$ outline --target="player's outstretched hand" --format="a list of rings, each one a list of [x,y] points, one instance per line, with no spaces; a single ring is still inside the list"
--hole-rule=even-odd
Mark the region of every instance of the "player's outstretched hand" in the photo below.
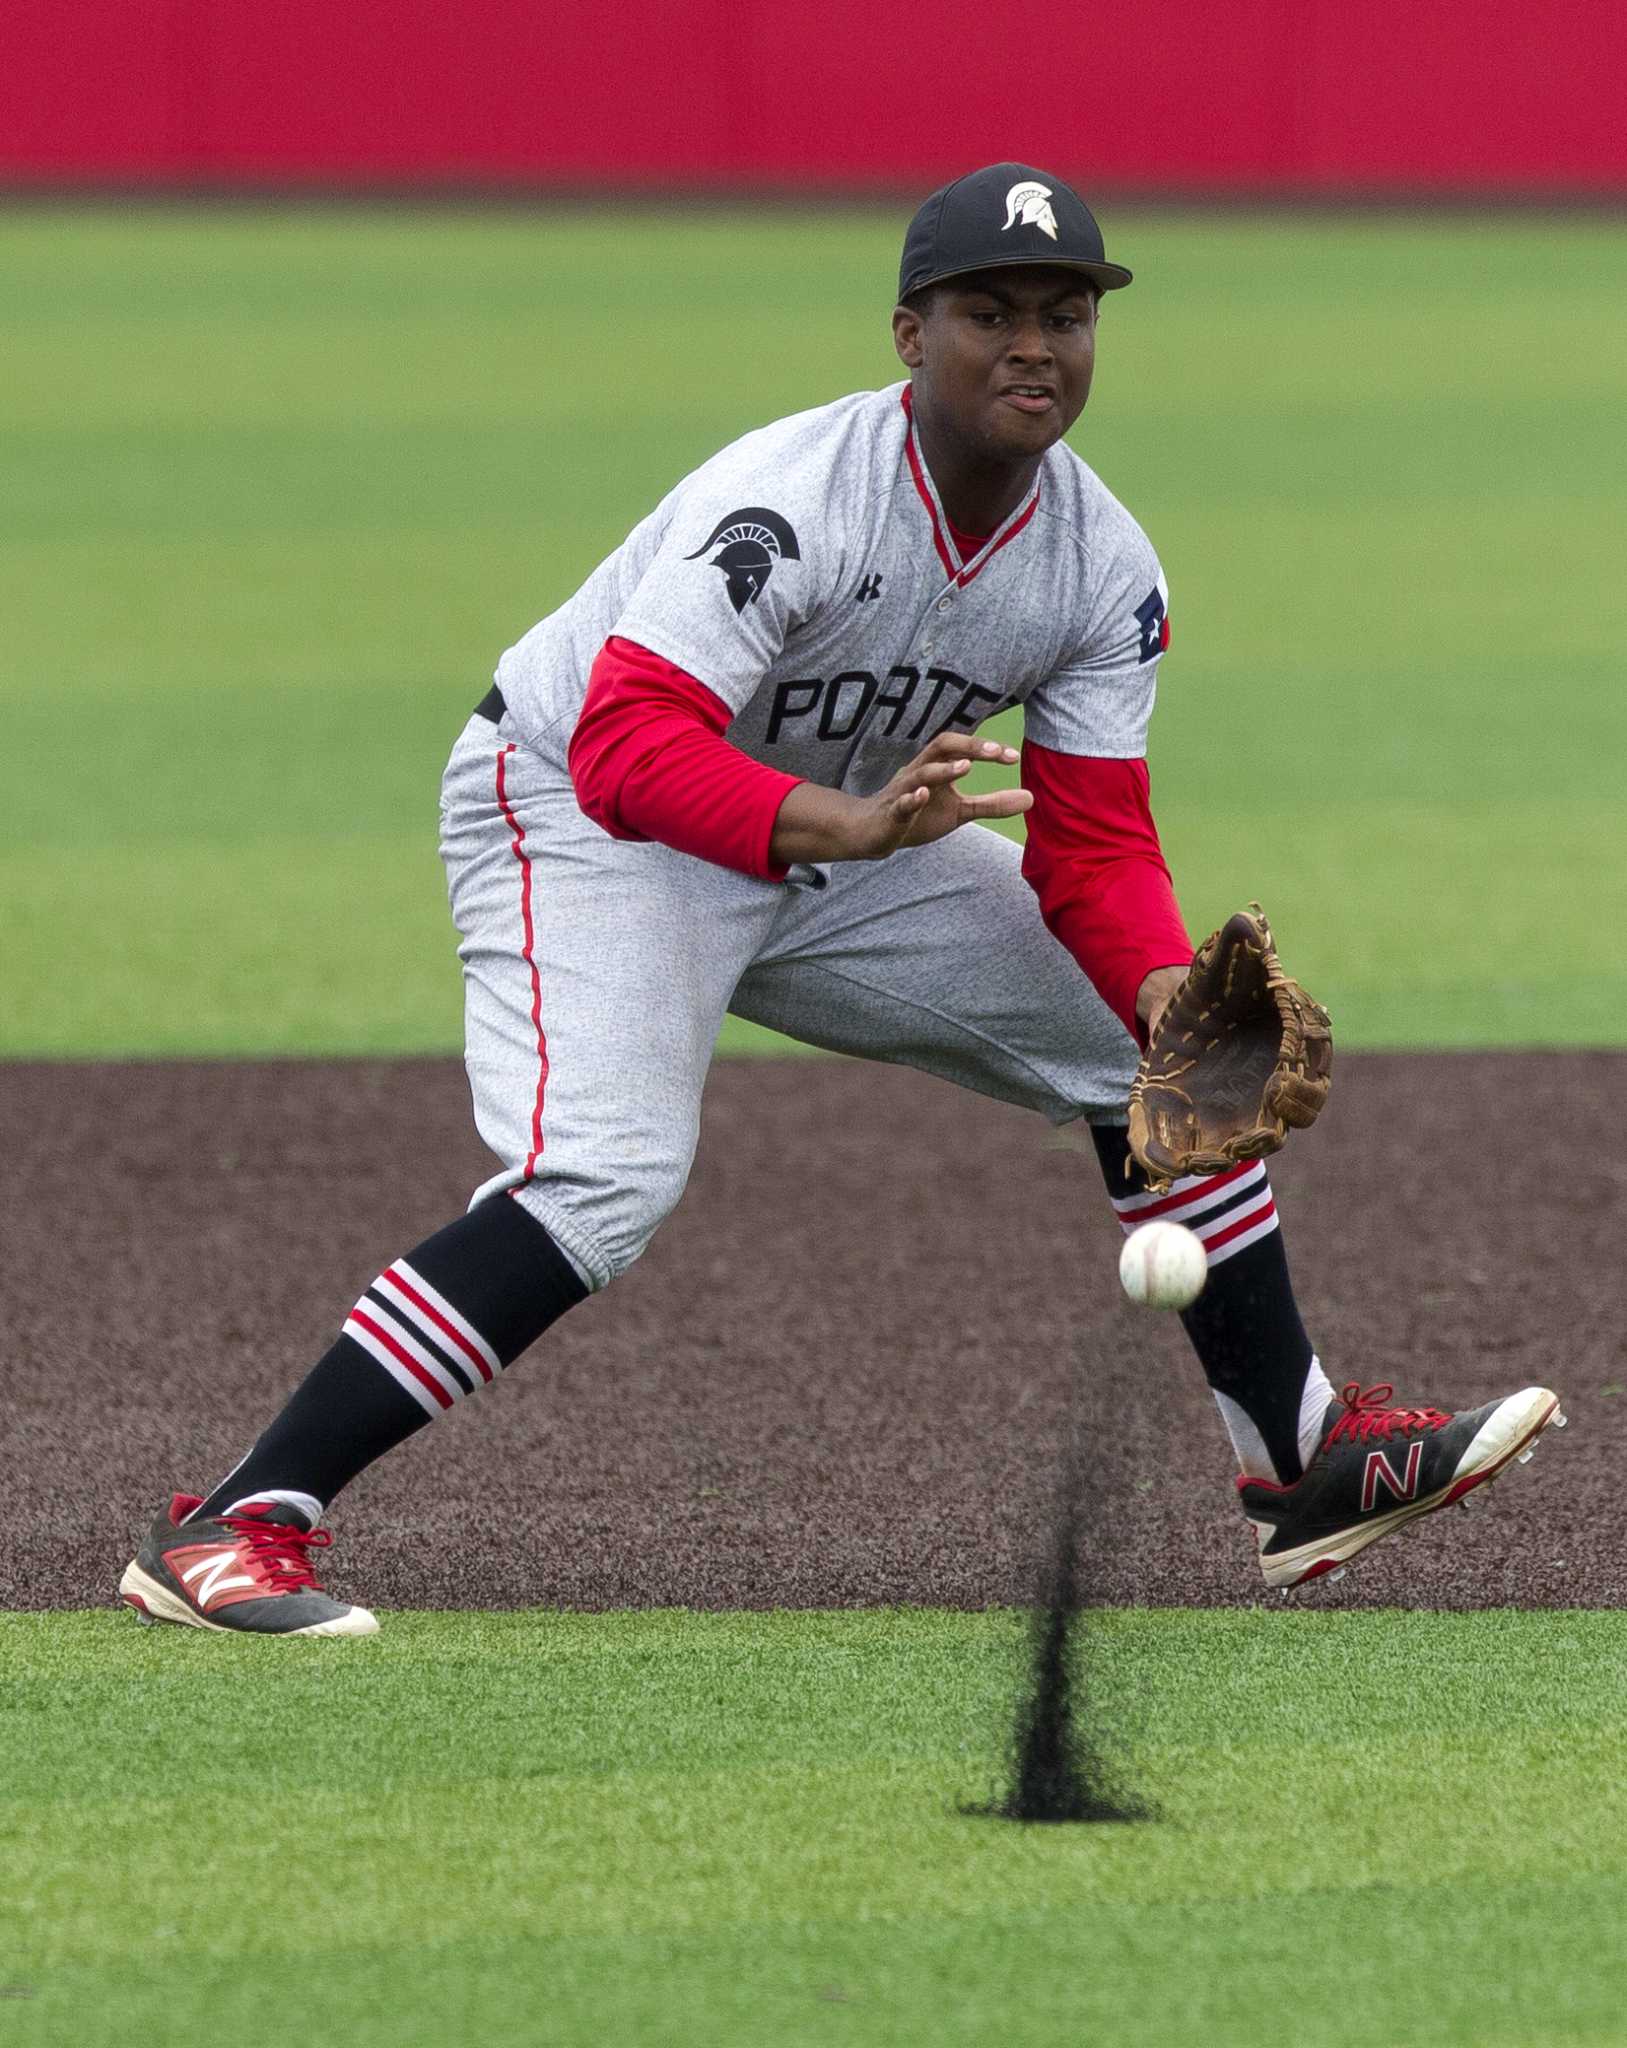
[[[1019,758],[1015,748],[957,733],[940,734],[865,805],[873,811],[874,842],[866,857],[881,858],[901,847],[929,844],[972,820],[1017,817],[1031,808],[1032,796],[1023,789],[1007,789],[976,796],[963,795],[956,786],[975,762],[1014,765]]]
[[[974,820],[1013,817],[1030,810],[1033,798],[1023,789],[1008,789],[977,796],[963,796],[956,786],[975,762],[1010,766],[1019,759],[1015,749],[960,733],[941,733],[875,796],[858,797],[811,782],[799,784],[787,794],[775,821],[770,846],[771,857],[778,864],[884,858],[901,847],[927,844]]]

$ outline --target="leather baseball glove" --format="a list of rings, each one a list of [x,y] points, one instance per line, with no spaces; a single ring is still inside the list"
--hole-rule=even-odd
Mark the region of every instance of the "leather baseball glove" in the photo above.
[[[1201,946],[1185,979],[1160,1015],[1130,1093],[1128,1115],[1129,1149],[1157,1191],[1181,1176],[1219,1173],[1237,1162],[1266,1156],[1282,1148],[1289,1128],[1308,1128],[1323,1107],[1330,1088],[1332,1041],[1330,1016],[1282,968],[1268,923],[1258,903],[1232,917]]]

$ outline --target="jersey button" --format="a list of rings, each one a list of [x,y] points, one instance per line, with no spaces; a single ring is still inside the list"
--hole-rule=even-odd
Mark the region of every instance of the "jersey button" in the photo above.
[[[952,596],[946,595],[937,600],[937,609],[940,613],[948,611],[952,604]]]

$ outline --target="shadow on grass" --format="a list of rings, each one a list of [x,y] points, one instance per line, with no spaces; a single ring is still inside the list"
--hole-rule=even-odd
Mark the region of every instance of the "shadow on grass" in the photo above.
[[[1108,1753],[1109,1702],[1101,1696],[1106,1677],[1094,1659],[1089,1616],[1083,1605],[1079,1560],[1081,1512],[1077,1468],[1069,1476],[1059,1508],[1056,1541],[1044,1599],[1034,1611],[1029,1674],[1018,1704],[1011,1749],[1011,1776],[1006,1798],[995,1804],[962,1806],[963,1815],[1038,1824],[1150,1822],[1160,1818],[1155,1809],[1126,1789]]]

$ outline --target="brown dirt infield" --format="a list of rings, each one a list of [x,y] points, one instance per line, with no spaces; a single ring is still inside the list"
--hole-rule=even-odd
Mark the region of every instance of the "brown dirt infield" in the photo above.
[[[1113,1275],[1117,1240],[1087,1139],[905,1072],[829,1060],[719,1064],[691,1191],[639,1268],[571,1316],[503,1380],[364,1476],[338,1504],[335,1587],[384,1606],[812,1606],[902,1602],[972,1606],[1028,1600],[1053,1503],[1071,1373],[1083,1373],[1093,1501],[1089,1570],[1096,1597],[1117,1603],[1246,1604],[1265,1598],[1231,1491],[1229,1449],[1177,1323],[1126,1306]],[[141,1524],[171,1488],[210,1485],[240,1453],[379,1267],[458,1211],[487,1168],[455,1061],[0,1066],[6,1192],[0,1252],[6,1511],[0,1530],[0,1608],[105,1605]],[[1560,1388],[1573,1425],[1466,1512],[1432,1517],[1314,1600],[1328,1606],[1618,1605],[1627,1591],[1616,1495],[1627,1447],[1622,1287],[1627,1168],[1578,1160],[1621,1118],[1627,1054],[1347,1056],[1327,1118],[1274,1166],[1301,1302],[1329,1371],[1459,1406],[1537,1380]]]

